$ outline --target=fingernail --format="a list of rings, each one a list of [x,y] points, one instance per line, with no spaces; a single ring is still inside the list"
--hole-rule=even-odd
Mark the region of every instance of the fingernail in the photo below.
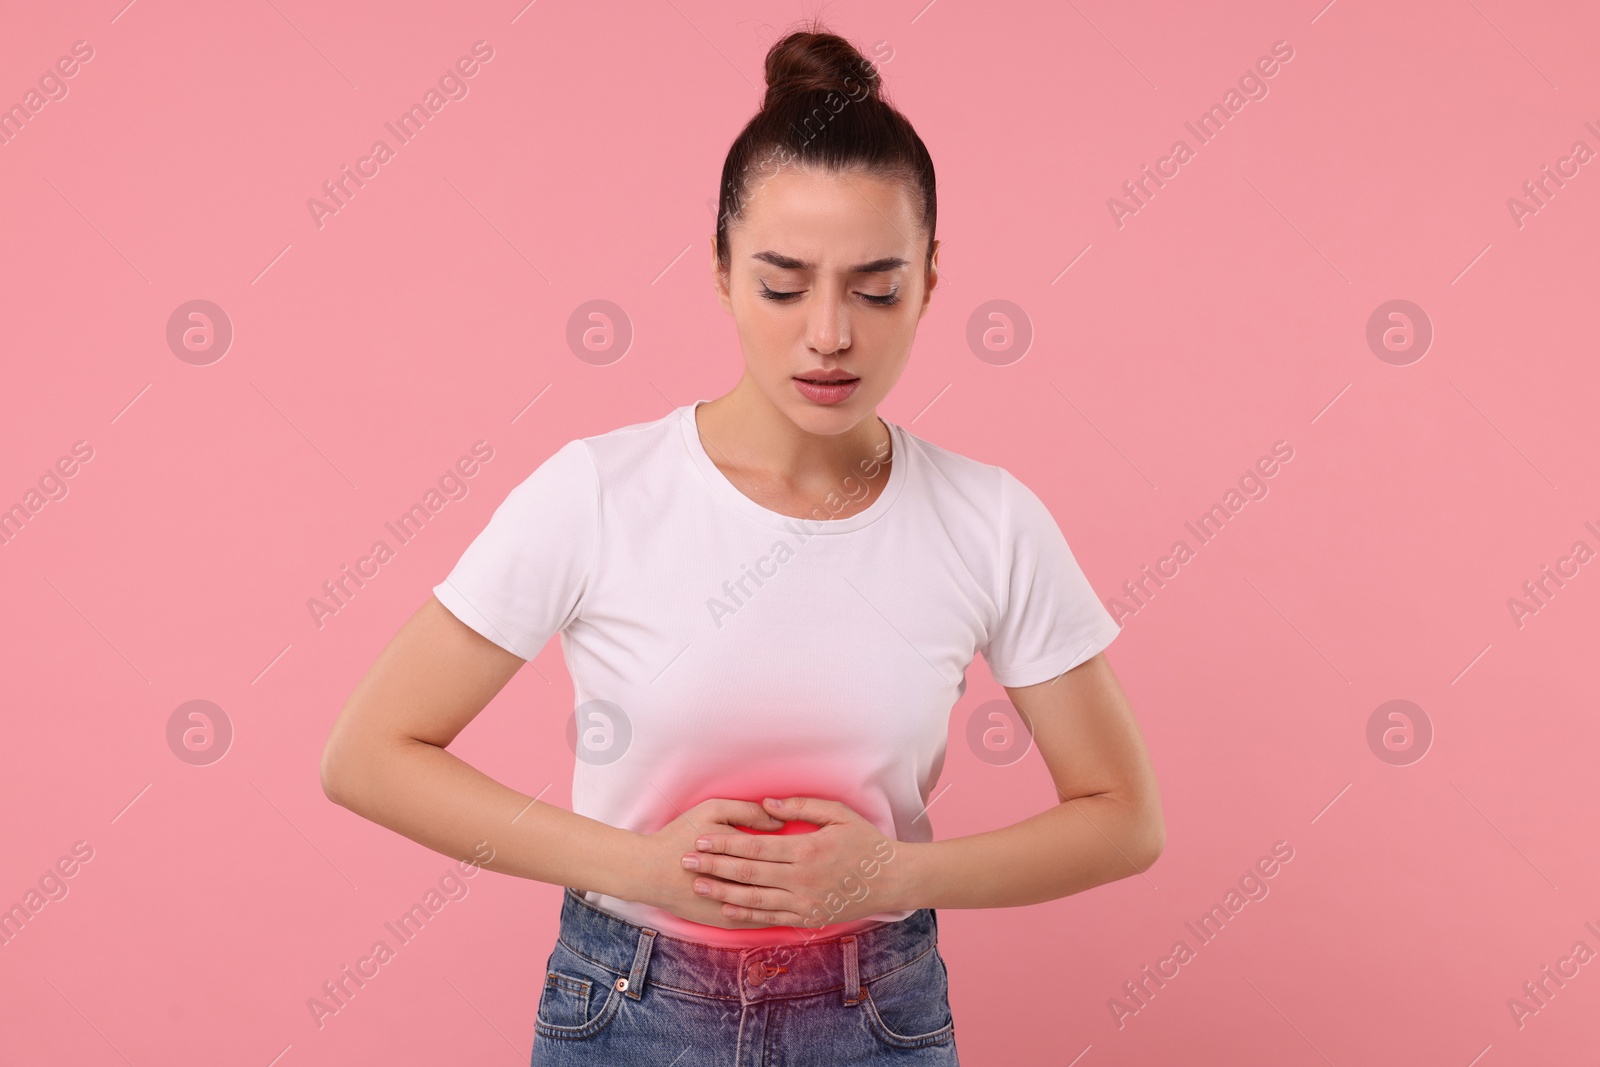
[[[699,850],[709,850],[711,847],[711,842],[709,838],[705,837],[696,838],[695,847]]]
[[[777,799],[768,797],[769,798],[764,798],[764,803],[770,806],[777,807],[782,807],[782,801]]]
[[[694,870],[699,869],[699,860],[697,856],[690,855],[686,855],[681,860],[683,868]]]
[[[697,880],[694,884],[694,891],[700,895],[707,895],[709,892],[709,885],[705,882]]]

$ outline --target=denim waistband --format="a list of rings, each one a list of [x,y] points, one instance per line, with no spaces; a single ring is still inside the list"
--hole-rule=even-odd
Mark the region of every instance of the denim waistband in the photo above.
[[[794,942],[742,948],[710,945],[678,938],[627,921],[592,906],[574,887],[564,887],[558,939],[567,949],[627,981],[613,983],[637,1000],[648,982],[707,997],[734,999],[743,1003],[840,991],[843,1003],[853,1005],[863,997],[862,985],[917,960],[937,945],[937,917],[934,909],[920,908],[907,917],[851,934],[812,938],[808,929],[797,926]]]

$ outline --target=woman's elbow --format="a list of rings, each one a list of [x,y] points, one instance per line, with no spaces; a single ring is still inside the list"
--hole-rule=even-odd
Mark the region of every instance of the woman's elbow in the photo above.
[[[327,799],[342,806],[340,782],[338,776],[339,764],[334,754],[334,749],[330,741],[323,749],[319,769],[321,787]]]
[[[1145,806],[1140,835],[1141,845],[1138,867],[1141,873],[1153,866],[1164,850],[1166,839],[1164,820],[1159,802],[1153,799]]]
[[[319,766],[320,781],[324,794],[330,801],[343,807],[350,807],[356,790],[352,779],[356,778],[350,746],[341,742],[337,729],[324,745]]]

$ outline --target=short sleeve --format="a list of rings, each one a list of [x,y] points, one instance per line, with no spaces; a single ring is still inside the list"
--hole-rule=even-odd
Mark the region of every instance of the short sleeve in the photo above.
[[[600,529],[598,474],[586,444],[577,438],[562,447],[513,488],[444,579],[431,591],[456,617],[478,633],[525,660],[534,659],[551,637],[577,619],[597,554]]]
[[[1027,486],[1001,467],[1000,518],[1000,549],[1004,563],[998,570],[1001,585],[995,600],[1001,613],[983,653],[994,679],[1004,687],[1021,687],[1047,681],[1082,663],[1108,646],[1121,629],[1094,592],[1048,508]]]

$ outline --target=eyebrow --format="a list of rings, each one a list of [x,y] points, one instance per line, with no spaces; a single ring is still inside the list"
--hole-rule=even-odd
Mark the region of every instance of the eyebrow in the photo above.
[[[817,265],[771,250],[754,253],[751,258],[769,263],[781,269],[810,271],[815,269]],[[847,272],[851,274],[876,273],[886,273],[908,265],[908,260],[894,256],[886,256],[869,262],[850,267]]]

